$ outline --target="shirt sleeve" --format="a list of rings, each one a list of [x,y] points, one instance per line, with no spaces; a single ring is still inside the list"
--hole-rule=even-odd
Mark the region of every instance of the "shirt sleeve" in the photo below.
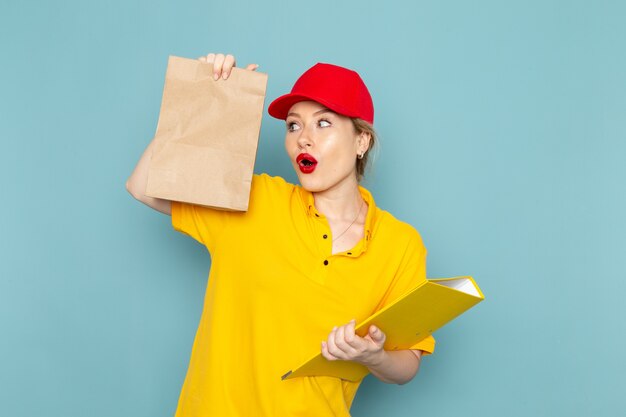
[[[399,298],[426,280],[426,261],[427,251],[418,232],[410,226],[406,225],[408,232],[406,233],[407,239],[403,258],[380,308],[381,309],[392,303]],[[425,355],[433,353],[435,348],[435,340],[432,335],[410,347],[413,350],[422,350]]]
[[[207,247],[211,253],[219,236],[225,228],[228,221],[228,217],[231,212],[219,210],[187,203],[172,201],[171,205],[172,223],[174,229],[190,236]]]
[[[172,224],[174,229],[190,236],[207,247],[212,254],[222,235],[232,230],[237,230],[241,233],[241,226],[252,227],[260,222],[265,221],[272,212],[283,212],[276,206],[286,203],[293,190],[293,186],[287,183],[281,177],[271,177],[265,174],[253,175],[252,179],[249,208],[247,212],[239,212],[215,209],[197,205],[172,201]]]

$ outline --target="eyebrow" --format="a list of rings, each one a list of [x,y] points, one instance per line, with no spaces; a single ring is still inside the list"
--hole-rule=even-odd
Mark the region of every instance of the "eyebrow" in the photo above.
[[[313,116],[317,116],[317,115],[329,112],[330,113],[335,113],[335,112],[327,108],[323,108],[325,109],[322,109],[313,113]],[[289,112],[287,116],[289,117],[290,116],[300,117],[301,119],[301,115],[297,113],[293,112]]]

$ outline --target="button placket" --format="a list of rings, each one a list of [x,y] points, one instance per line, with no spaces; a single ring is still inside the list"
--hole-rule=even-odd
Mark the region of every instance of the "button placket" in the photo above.
[[[332,259],[332,246],[331,231],[325,216],[313,211],[311,218],[314,224],[315,235],[314,238],[317,242],[318,245],[320,258],[319,263],[320,272],[324,278],[327,276]]]

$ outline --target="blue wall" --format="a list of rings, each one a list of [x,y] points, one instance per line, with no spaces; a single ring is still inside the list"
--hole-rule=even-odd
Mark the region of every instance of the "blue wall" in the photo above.
[[[319,1],[302,4],[293,1],[239,2],[116,0],[101,3],[72,0],[63,2],[5,1],[0,5],[0,414],[13,417],[32,416],[172,416],[201,310],[209,260],[203,247],[171,230],[168,219],[132,201],[123,184],[156,129],[167,55],[195,57],[213,50],[235,53],[241,64],[256,62],[270,76],[267,101],[287,91],[299,73],[319,60],[357,68],[374,94],[382,148],[368,184],[380,205],[420,230],[429,249],[429,277],[473,274],[489,299],[438,333],[437,354],[425,359],[419,376],[405,387],[389,386],[368,377],[353,407],[354,416],[613,416],[624,415],[626,260],[626,196],[624,192],[626,144],[626,3],[618,1]],[[257,169],[296,180],[282,150],[283,124],[265,116]]]

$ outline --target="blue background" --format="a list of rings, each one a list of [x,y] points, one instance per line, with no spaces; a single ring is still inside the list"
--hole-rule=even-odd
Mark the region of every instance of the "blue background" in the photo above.
[[[626,143],[626,3],[619,1],[315,1],[226,2],[157,0],[65,1],[2,1],[0,8],[0,234],[0,414],[8,416],[173,416],[202,305],[210,258],[201,246],[170,229],[169,219],[135,202],[125,191],[124,182],[155,132],[167,59],[170,54],[194,58],[211,51],[233,52],[241,64],[255,62],[270,75],[266,102],[289,90],[297,75],[319,60],[356,68],[371,88],[382,146],[367,184],[381,206],[420,230],[429,250],[429,277],[473,274],[488,300],[437,333],[438,352],[425,360],[417,378],[405,386],[385,385],[369,377],[360,390],[353,408],[354,416],[624,416],[626,252],[626,198],[624,190]],[[283,124],[265,115],[256,170],[296,179],[282,150]]]

